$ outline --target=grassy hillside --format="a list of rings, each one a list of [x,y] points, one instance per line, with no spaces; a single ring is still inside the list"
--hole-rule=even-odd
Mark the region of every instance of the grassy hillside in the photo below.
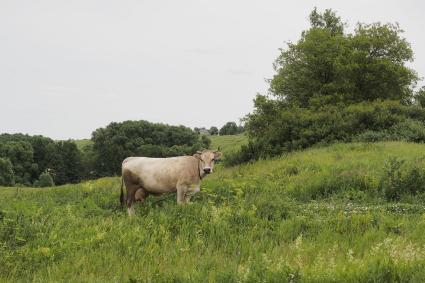
[[[85,146],[89,145],[93,143],[90,139],[83,139],[79,140],[74,140],[74,141],[77,146],[79,150],[83,150]]]
[[[215,149],[219,147],[224,154],[234,151],[237,151],[240,147],[242,145],[247,143],[248,141],[248,137],[244,134],[238,134],[240,135],[235,135],[213,136],[208,136],[211,140],[212,142],[210,148]]]
[[[196,196],[191,205],[177,206],[173,196],[165,199],[152,197],[143,205],[137,207],[137,216],[130,219],[118,205],[120,178],[106,178],[81,184],[45,189],[32,189],[0,188],[0,282],[59,282],[171,282],[332,282],[425,282],[425,276],[425,144],[394,143],[369,144],[337,144],[329,147],[309,150],[278,158],[232,168],[221,169],[204,180],[201,193]],[[392,190],[398,190],[400,201],[390,201]],[[412,192],[412,183],[417,190]]]

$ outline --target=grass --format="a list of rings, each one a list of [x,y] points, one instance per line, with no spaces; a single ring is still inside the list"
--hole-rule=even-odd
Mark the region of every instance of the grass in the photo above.
[[[409,165],[424,171],[425,145],[395,142],[373,144],[336,144],[329,147],[308,150],[269,160],[264,160],[232,168],[222,168],[204,180],[201,192],[193,200],[191,205],[177,206],[174,198],[149,198],[145,204],[137,207],[137,217],[129,218],[119,206],[119,178],[105,178],[89,182],[46,189],[25,188],[0,188],[0,282],[240,282],[425,282],[425,196],[423,191],[402,191],[398,202],[389,201],[384,191],[399,180],[408,180]],[[389,165],[396,159],[405,161],[395,174],[389,174]],[[422,189],[421,179],[415,179]]]
[[[248,143],[248,137],[244,134],[241,134],[237,135],[228,135],[220,136],[216,135],[212,136],[208,136],[211,140],[211,144],[210,148],[215,149],[219,148],[220,146],[220,149],[224,154],[236,151],[241,147],[241,145]]]
[[[89,139],[81,139],[79,140],[73,140],[77,146],[80,151],[81,149],[81,151],[88,145],[90,145],[94,143]]]

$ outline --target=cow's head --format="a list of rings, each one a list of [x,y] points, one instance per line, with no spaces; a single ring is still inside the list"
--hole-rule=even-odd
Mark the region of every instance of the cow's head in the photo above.
[[[203,151],[198,151],[193,156],[200,160],[200,173],[208,174],[213,172],[214,163],[221,158],[222,154],[219,150],[201,150]]]

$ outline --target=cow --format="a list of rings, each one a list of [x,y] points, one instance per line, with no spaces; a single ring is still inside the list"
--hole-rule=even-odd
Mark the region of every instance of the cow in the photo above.
[[[135,215],[133,204],[136,201],[142,202],[150,195],[161,195],[167,193],[176,192],[178,204],[188,203],[193,195],[200,191],[200,181],[207,175],[213,172],[214,162],[220,159],[222,155],[221,151],[204,150],[196,152],[193,156],[184,156],[164,158],[132,157],[126,158],[122,163],[122,173],[120,203],[123,207],[126,201],[129,216]],[[122,185],[125,184],[127,195],[125,199]]]

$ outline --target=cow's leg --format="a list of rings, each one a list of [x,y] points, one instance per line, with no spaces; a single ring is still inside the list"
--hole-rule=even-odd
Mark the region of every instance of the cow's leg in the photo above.
[[[177,188],[177,203],[180,204],[184,203],[185,201],[185,194],[187,189],[186,186],[182,185],[178,185]]]
[[[192,196],[199,192],[200,190],[200,186],[198,185],[192,185],[186,192],[184,198],[185,203],[189,203]]]
[[[184,201],[185,203],[189,203],[192,196],[192,194],[186,194],[184,197]]]
[[[139,187],[133,184],[129,184],[128,187],[126,184],[127,190],[127,209],[129,216],[133,216],[135,213],[134,207],[133,206],[134,201],[135,203],[135,198],[136,192],[139,188]]]

